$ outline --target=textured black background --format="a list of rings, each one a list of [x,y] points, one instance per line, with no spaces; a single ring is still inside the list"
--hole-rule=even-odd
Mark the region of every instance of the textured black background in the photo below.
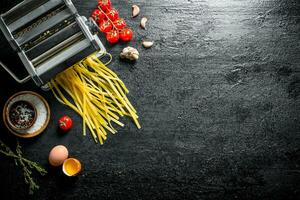
[[[51,121],[47,130],[37,138],[21,141],[27,157],[42,164],[50,172],[44,177],[35,176],[42,188],[33,196],[28,196],[21,172],[10,158],[0,157],[0,199],[75,199],[278,199],[300,199],[300,106],[299,102],[300,76],[300,0],[172,0],[130,1],[112,0],[114,5],[135,31],[135,39],[128,44],[138,48],[142,58],[135,64],[125,63],[118,60],[118,54],[127,44],[120,43],[114,46],[104,43],[114,57],[111,68],[119,74],[130,90],[129,97],[138,110],[143,128],[139,131],[130,120],[122,120],[127,123],[125,128],[119,128],[118,135],[110,135],[104,146],[94,144],[90,136],[82,136],[81,119],[69,109],[58,103],[49,92],[43,92],[34,86],[33,82],[23,85],[18,85],[1,69],[1,108],[7,98],[15,92],[23,90],[34,90],[43,95],[48,101],[52,109]],[[84,170],[76,180],[67,180],[58,169],[52,169],[47,162],[47,157],[51,148],[59,143],[67,146],[71,156],[79,158],[84,166]],[[72,115],[75,125],[71,132],[61,136],[57,131],[57,119],[64,114]],[[92,8],[96,6],[96,0],[73,0],[82,15],[89,16]],[[13,146],[16,140],[3,126],[1,121],[1,138]],[[139,17],[130,19],[132,3],[140,5],[142,11]],[[141,41],[144,37],[156,41],[153,48],[146,50],[141,47]],[[149,20],[147,31],[139,29],[140,16],[148,16]],[[11,0],[1,0],[1,10],[5,9],[11,4]]]

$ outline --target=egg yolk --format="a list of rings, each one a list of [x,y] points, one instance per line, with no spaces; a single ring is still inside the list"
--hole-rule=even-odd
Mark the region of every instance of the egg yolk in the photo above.
[[[80,172],[81,168],[81,165],[79,161],[75,159],[67,159],[66,161],[65,159],[64,165],[64,169],[65,173],[69,176],[73,176]]]

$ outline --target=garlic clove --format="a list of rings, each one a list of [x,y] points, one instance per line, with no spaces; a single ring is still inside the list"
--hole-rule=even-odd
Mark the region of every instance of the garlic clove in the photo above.
[[[154,42],[152,41],[143,41],[142,44],[145,48],[149,48],[153,46]]]
[[[144,16],[141,20],[140,26],[144,29],[146,29],[146,22],[149,20],[145,17]]]
[[[139,15],[140,11],[140,9],[137,5],[133,5],[132,8],[132,16],[133,18]]]
[[[132,57],[133,60],[138,60],[139,59],[139,55],[137,54],[133,54]]]

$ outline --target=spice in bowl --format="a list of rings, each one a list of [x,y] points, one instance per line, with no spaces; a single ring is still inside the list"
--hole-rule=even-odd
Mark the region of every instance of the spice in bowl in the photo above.
[[[6,113],[8,116],[7,115],[8,122],[11,127],[12,128],[16,130],[22,130],[30,128],[34,123],[36,119],[37,114],[36,109],[30,102],[22,100],[18,101],[17,101],[11,105],[8,109]]]

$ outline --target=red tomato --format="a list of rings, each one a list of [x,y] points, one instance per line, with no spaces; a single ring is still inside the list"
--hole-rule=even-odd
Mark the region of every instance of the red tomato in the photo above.
[[[99,23],[105,18],[105,14],[101,11],[98,9],[93,9],[95,10],[91,13],[93,14],[91,15],[94,20]]]
[[[100,31],[106,33],[110,31],[111,31],[112,27],[112,24],[108,21],[102,21],[99,25]]]
[[[117,19],[118,17],[118,11],[114,8],[112,8],[112,9],[106,12],[107,17],[111,20],[113,21]]]
[[[126,41],[126,42],[131,40],[133,36],[133,31],[129,28],[125,28],[120,31],[120,36],[121,40]]]
[[[103,11],[107,11],[110,10],[111,6],[111,1],[109,0],[98,0],[98,5]]]
[[[71,129],[72,125],[72,119],[68,116],[62,116],[59,120],[59,128],[64,131],[67,131]]]
[[[118,42],[119,40],[119,32],[117,30],[113,30],[109,32],[108,32],[106,36],[106,38],[108,41],[109,42],[112,44]]]
[[[126,25],[126,23],[124,19],[123,18],[119,18],[113,22],[114,26],[118,29],[123,29]]]

